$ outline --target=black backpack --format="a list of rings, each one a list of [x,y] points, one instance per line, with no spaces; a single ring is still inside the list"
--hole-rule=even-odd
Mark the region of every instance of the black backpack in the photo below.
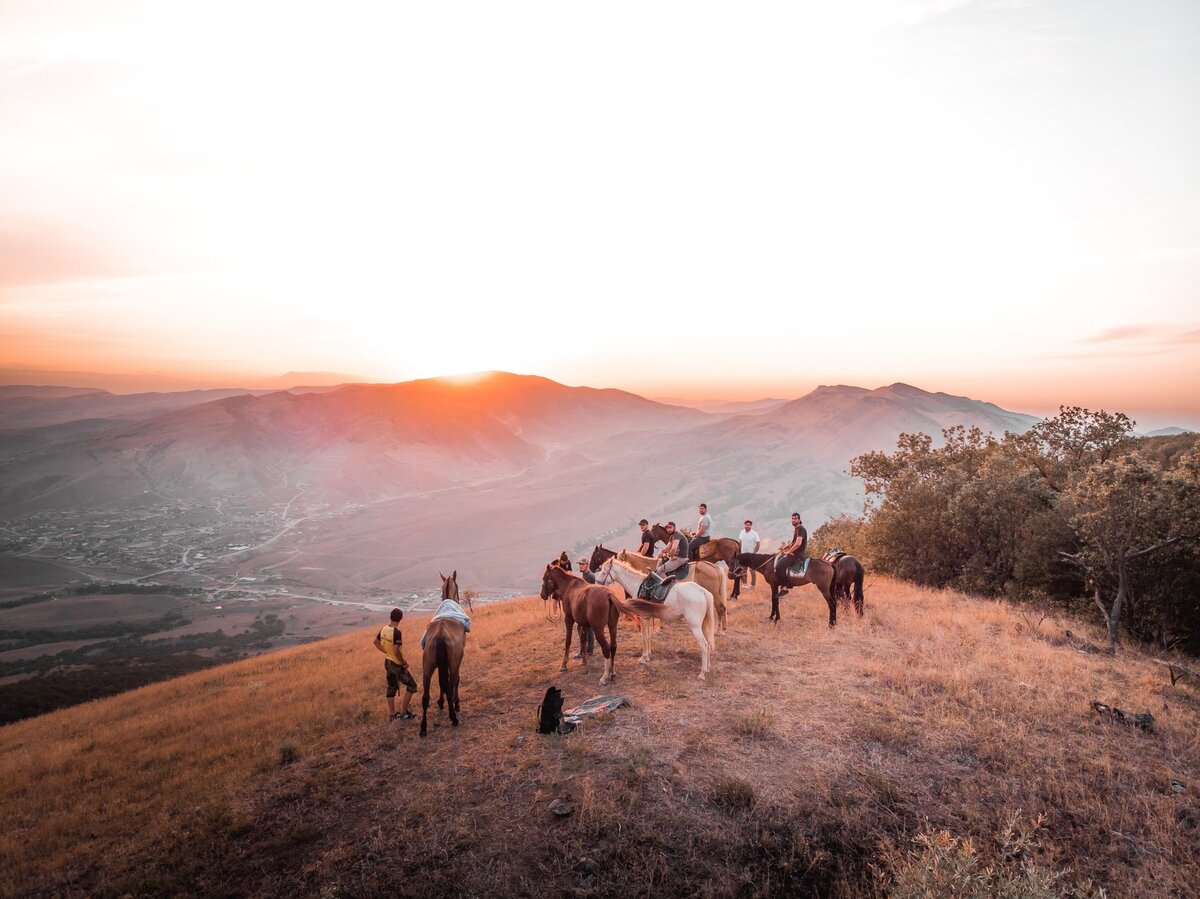
[[[543,701],[538,710],[539,721],[538,728],[538,734],[558,733],[562,716],[563,700],[561,692],[557,687],[552,686],[547,689]]]

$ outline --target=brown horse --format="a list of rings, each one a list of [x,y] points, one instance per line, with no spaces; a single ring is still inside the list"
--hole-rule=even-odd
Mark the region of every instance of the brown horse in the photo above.
[[[834,568],[834,580],[832,591],[835,599],[850,605],[851,601],[858,616],[862,617],[864,613],[864,601],[863,588],[864,568],[859,560],[848,554],[843,554],[836,557],[831,563]]]
[[[567,671],[574,626],[578,622],[581,647],[586,650],[587,629],[593,630],[605,661],[605,670],[599,684],[604,685],[615,677],[614,665],[617,644],[616,629],[620,613],[634,614],[634,610],[618,600],[616,594],[604,586],[594,585],[564,570],[557,559],[547,565],[542,578],[541,598],[546,600],[555,593],[561,597],[566,631],[563,660],[560,671]],[[585,651],[581,653],[583,669],[588,669],[588,655]],[[608,637],[603,633],[607,623]]]
[[[426,629],[423,656],[423,688],[420,736],[426,737],[430,687],[433,672],[437,670],[440,692],[438,703],[439,708],[445,708],[448,699],[450,721],[453,726],[458,727],[460,669],[464,653],[466,636],[465,625],[460,621],[448,617],[432,620]],[[454,599],[457,595],[456,570],[449,579],[439,573],[442,578],[442,599]]]
[[[448,578],[439,571],[439,576],[442,582],[442,599],[451,599],[456,602],[460,602],[458,585],[456,580],[457,574],[456,569],[449,578]],[[467,607],[473,612],[473,606],[469,598],[467,600]]]
[[[736,557],[731,571],[734,576],[739,576],[744,568],[754,568],[771,587],[772,610],[769,619],[776,622],[780,621],[779,606],[779,587],[794,587],[812,584],[816,586],[827,603],[829,610],[829,628],[836,626],[836,612],[837,604],[832,591],[834,576],[833,566],[819,558],[811,558],[806,575],[802,577],[795,577],[785,572],[777,572],[774,563],[778,555],[769,553],[739,553]]]
[[[736,557],[741,550],[741,543],[737,538],[721,537],[713,537],[696,551],[690,552],[689,557],[696,560],[713,563],[724,562],[731,568]],[[663,525],[656,523],[651,529],[651,533],[656,541],[668,542],[668,535]],[[737,599],[740,595],[740,579],[735,578],[732,593],[727,594],[729,599]],[[722,613],[722,629],[724,629],[724,613]],[[690,536],[685,533],[685,537]]]

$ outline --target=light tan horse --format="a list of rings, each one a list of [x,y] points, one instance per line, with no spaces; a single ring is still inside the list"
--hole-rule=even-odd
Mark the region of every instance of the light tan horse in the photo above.
[[[719,623],[719,635],[725,635],[727,631],[727,589],[728,580],[724,571],[713,563],[701,561],[691,562],[688,576],[681,582],[695,582],[706,588],[713,596]],[[617,559],[645,574],[654,570],[657,564],[655,559],[627,550],[621,550],[616,555]]]

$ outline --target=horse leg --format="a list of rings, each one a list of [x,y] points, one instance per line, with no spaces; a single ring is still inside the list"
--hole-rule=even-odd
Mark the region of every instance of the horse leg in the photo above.
[[[585,618],[578,623],[578,627],[580,646],[581,665],[586,672],[588,666],[587,637],[589,625],[587,623]]]
[[[429,705],[430,683],[433,673],[434,665],[423,664],[423,685],[422,708],[422,716],[420,728],[420,736],[424,738],[427,734],[427,718]]]
[[[772,608],[768,620],[778,623],[780,618],[779,609],[779,599],[778,584],[771,581],[771,596]]]
[[[829,622],[828,626],[832,628],[836,626],[836,620],[837,600],[830,589],[823,589],[822,593],[826,601],[829,608]]]
[[[595,637],[602,654],[604,671],[600,680],[600,685],[606,685],[613,678],[612,669],[614,652],[613,648],[605,634],[604,621],[597,623],[593,618],[592,627],[595,633]]]
[[[701,669],[697,679],[702,680],[706,680],[706,674],[709,669],[709,644],[704,632],[703,623],[703,619],[697,620],[698,615],[694,614],[688,618],[689,626],[699,646],[701,655]]]
[[[456,727],[459,725],[458,710],[459,676],[459,669],[460,665],[451,664],[451,669],[449,673],[449,687],[451,695],[450,700],[450,712],[449,712],[451,724]]]
[[[574,627],[574,622],[569,613],[564,610],[564,617],[566,633],[563,659],[560,671],[568,671],[568,666],[569,655]]]

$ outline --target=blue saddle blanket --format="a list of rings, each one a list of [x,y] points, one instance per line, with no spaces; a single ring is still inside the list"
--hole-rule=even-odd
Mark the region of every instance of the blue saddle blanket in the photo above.
[[[431,618],[430,622],[440,619],[447,618],[459,621],[463,624],[466,632],[470,633],[471,619],[456,601],[448,599],[442,601],[435,613]],[[420,647],[424,650],[426,636],[423,632],[420,642]]]

